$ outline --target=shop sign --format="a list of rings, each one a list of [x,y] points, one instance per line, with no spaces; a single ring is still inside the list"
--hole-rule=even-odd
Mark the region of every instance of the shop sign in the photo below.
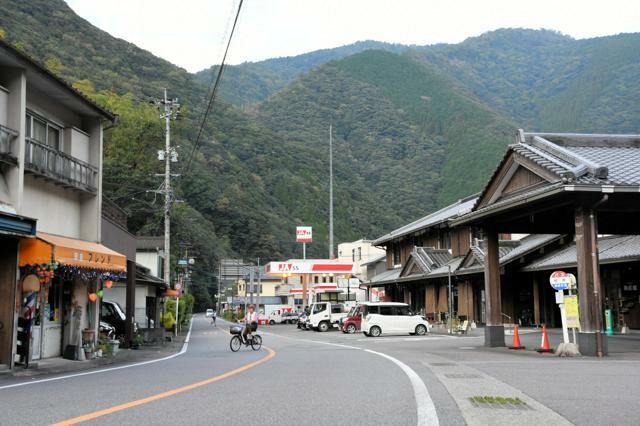
[[[549,281],[551,285],[554,290],[559,291],[575,288],[575,275],[567,273],[563,271],[556,271],[551,274]]]
[[[299,243],[312,243],[312,227],[308,226],[299,226],[297,227],[296,228],[296,242]]]
[[[567,328],[580,328],[579,318],[578,295],[568,295],[564,297],[564,304],[565,312],[566,316]]]

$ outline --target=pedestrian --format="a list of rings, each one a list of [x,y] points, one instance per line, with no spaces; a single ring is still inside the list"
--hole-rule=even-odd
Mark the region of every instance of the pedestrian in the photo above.
[[[217,327],[216,322],[216,318],[217,312],[215,311],[214,310],[211,319],[212,317],[212,324],[216,327]]]

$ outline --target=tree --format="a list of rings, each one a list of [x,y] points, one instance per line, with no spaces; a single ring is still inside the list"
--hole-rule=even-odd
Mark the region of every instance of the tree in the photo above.
[[[44,64],[46,68],[50,71],[55,74],[60,74],[64,67],[61,61],[58,57],[52,56],[46,60]],[[84,80],[86,81],[90,84],[91,84],[88,80]],[[79,88],[76,89],[80,90]]]

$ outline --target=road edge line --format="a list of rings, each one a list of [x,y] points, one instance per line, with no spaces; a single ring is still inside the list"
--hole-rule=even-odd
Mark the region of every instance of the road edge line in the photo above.
[[[192,316],[188,332],[182,347],[180,351],[165,357],[145,361],[141,362],[123,365],[115,367],[110,367],[78,373],[71,374],[49,378],[17,383],[9,385],[0,386],[0,390],[8,389],[30,385],[61,380],[71,378],[91,375],[120,370],[123,369],[151,364],[158,362],[169,360],[182,355],[187,352],[194,316]]]
[[[416,372],[407,365],[397,359],[386,354],[368,349],[363,349],[364,351],[381,356],[391,361],[401,368],[408,377],[413,388],[417,407],[418,426],[434,425],[433,426],[439,425],[439,419],[432,399],[424,382]]]

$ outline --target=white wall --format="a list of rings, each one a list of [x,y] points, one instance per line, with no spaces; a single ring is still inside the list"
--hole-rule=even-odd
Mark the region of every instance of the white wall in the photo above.
[[[145,285],[136,285],[135,298],[135,315],[134,313],[135,320],[142,328],[146,327],[146,297],[155,295],[154,290]],[[104,288],[104,295],[103,300],[108,301],[117,302],[126,313],[126,284],[122,283],[114,283],[111,289]]]
[[[88,163],[90,162],[90,154],[89,135],[83,131],[74,127],[64,128],[64,144],[65,148],[64,151],[76,158]]]
[[[149,269],[151,275],[158,277],[158,267],[159,257],[157,252],[151,252],[143,251],[145,252],[138,251],[136,254],[136,263],[137,263]]]
[[[341,262],[350,262],[354,263],[354,267],[355,275],[362,280],[366,280],[366,269],[361,266],[362,264],[374,259],[386,253],[385,250],[372,246],[370,242],[366,240],[358,240],[358,241],[342,243],[338,245],[338,260]],[[356,258],[354,262],[352,256],[353,250],[355,250]],[[359,247],[361,251],[361,258],[357,256]]]
[[[27,216],[38,219],[37,224],[38,231],[74,238],[80,238],[81,201],[79,193],[61,187],[26,174],[24,180],[23,207],[20,212]]]

